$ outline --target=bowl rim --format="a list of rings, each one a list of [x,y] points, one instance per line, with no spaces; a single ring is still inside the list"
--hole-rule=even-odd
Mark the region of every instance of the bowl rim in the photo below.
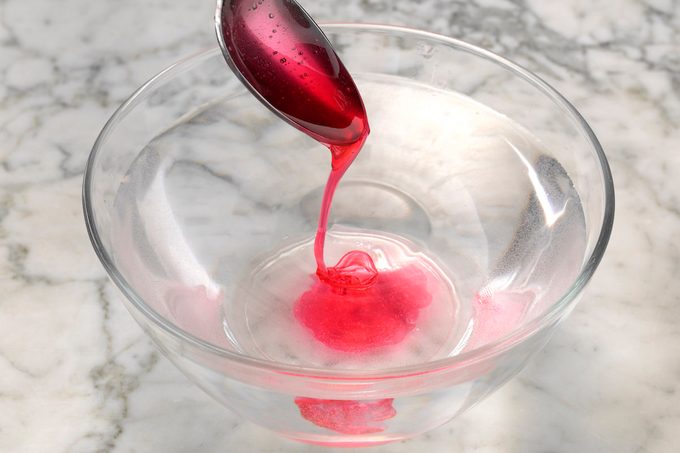
[[[138,104],[148,90],[170,78],[178,71],[221,53],[217,45],[184,58],[167,67],[142,85],[116,110],[103,127],[93,146],[87,162],[82,189],[82,199],[85,223],[92,246],[110,278],[132,305],[156,326],[166,333],[179,340],[210,354],[250,367],[282,374],[310,378],[333,379],[357,379],[369,381],[409,377],[450,369],[460,370],[501,354],[515,347],[561,319],[589,281],[601,261],[612,231],[615,207],[614,185],[610,168],[601,145],[587,122],[571,103],[549,84],[538,76],[521,66],[492,52],[460,40],[439,34],[406,27],[382,24],[326,22],[321,24],[322,29],[329,32],[346,30],[367,31],[407,35],[411,37],[432,40],[492,61],[532,84],[565,110],[585,133],[597,157],[602,175],[604,186],[604,208],[600,232],[596,243],[578,275],[570,286],[563,294],[546,312],[500,338],[481,346],[454,356],[414,365],[380,369],[326,369],[292,365],[255,358],[222,348],[199,338],[173,324],[145,303],[128,284],[113,262],[100,237],[95,222],[91,194],[94,164],[100,150],[110,132],[128,112]]]

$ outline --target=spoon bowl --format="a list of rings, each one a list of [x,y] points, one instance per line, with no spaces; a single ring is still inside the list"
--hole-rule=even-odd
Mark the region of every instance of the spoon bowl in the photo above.
[[[215,23],[218,42],[226,61],[240,80],[262,103],[281,118],[313,138],[327,145],[351,145],[367,134],[368,126],[365,109],[357,87],[326,36],[309,14],[295,0],[219,0],[217,4]]]

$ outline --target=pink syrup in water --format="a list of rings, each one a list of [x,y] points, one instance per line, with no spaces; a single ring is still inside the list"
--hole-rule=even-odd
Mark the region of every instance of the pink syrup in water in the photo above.
[[[349,435],[368,434],[381,432],[385,429],[382,422],[392,418],[396,415],[392,398],[363,401],[318,399],[314,398],[296,397],[295,402],[304,418],[319,426],[338,432]]]

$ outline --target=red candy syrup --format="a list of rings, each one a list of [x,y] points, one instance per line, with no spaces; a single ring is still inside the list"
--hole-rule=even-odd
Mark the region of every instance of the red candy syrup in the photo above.
[[[314,246],[317,270],[310,288],[299,298],[294,308],[296,318],[321,342],[332,349],[350,352],[360,352],[401,342],[415,327],[419,311],[431,302],[426,276],[417,266],[407,265],[378,272],[370,255],[361,251],[349,251],[334,267],[325,266],[323,252],[329,212],[335,190],[340,180],[360,151],[370,131],[363,102],[354,81],[325,36],[314,21],[296,2],[289,0],[225,0],[219,11],[221,23],[218,35],[227,50],[227,61],[250,89],[263,103],[291,124],[328,147],[332,156],[331,172],[325,188]]]

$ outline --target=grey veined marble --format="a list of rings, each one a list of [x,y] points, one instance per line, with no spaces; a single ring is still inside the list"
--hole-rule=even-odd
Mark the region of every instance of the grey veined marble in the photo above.
[[[311,452],[316,447],[296,445],[244,423],[197,390],[156,351],[122,307],[89,245],[82,219],[79,194],[84,163],[96,135],[116,106],[146,79],[180,57],[213,45],[212,0],[121,0],[116,2],[25,0],[0,0],[0,409],[0,452]],[[585,297],[545,350],[510,384],[456,421],[413,441],[370,450],[374,452],[635,452],[670,453],[678,451],[680,439],[680,154],[680,5],[677,0],[567,0],[559,2],[532,0],[344,0],[302,1],[318,19],[400,24],[453,36],[496,51],[534,70],[567,96],[588,119],[608,154],[617,186],[617,218],[609,250]]]

